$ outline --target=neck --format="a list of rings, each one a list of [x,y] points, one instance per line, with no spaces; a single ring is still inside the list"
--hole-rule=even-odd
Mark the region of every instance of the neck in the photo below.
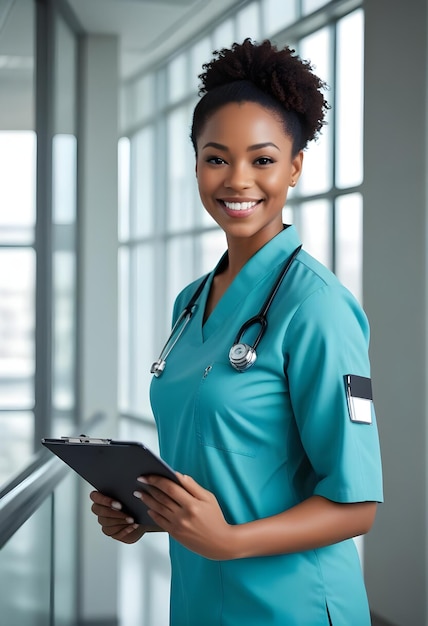
[[[254,237],[245,237],[239,238],[227,237],[228,251],[228,264],[225,269],[225,273],[231,280],[235,277],[252,256],[258,252],[261,248],[282,231],[283,227],[281,224],[281,230],[277,230],[262,238],[260,236]]]

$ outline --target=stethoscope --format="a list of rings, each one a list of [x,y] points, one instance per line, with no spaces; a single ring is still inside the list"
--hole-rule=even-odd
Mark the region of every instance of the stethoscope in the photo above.
[[[255,362],[257,357],[256,350],[267,329],[267,314],[277,292],[291,265],[302,247],[301,245],[294,250],[292,254],[287,260],[280,274],[260,310],[256,315],[249,319],[241,326],[229,351],[229,360],[231,365],[239,372],[244,372],[250,368]],[[165,368],[167,358],[180,338],[191,319],[195,308],[196,303],[209,277],[209,273],[202,281],[192,296],[190,300],[179,316],[173,327],[169,336],[158,358],[151,366],[151,373],[158,377],[160,377]],[[248,344],[242,341],[243,335],[250,327],[258,324],[261,328],[252,344]]]

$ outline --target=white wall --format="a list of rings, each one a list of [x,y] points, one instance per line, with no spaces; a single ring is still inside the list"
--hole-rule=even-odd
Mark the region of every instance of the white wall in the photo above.
[[[427,405],[427,247],[427,87],[428,83],[427,38],[427,0],[373,0],[365,2],[365,139],[364,216],[364,302],[372,328],[371,354],[376,408],[379,422],[385,481],[385,503],[380,507],[374,530],[367,536],[365,551],[365,572],[373,611],[397,626],[424,626],[428,623],[427,598]]]

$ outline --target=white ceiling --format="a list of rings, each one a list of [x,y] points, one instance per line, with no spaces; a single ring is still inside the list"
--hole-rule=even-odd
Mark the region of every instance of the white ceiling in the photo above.
[[[242,3],[242,0],[66,0],[83,28],[86,32],[96,34],[118,34],[120,41],[120,69],[122,77],[126,78],[170,54],[192,36],[224,14],[231,6]]]
[[[68,4],[84,32],[91,34],[118,35],[120,44],[120,70],[122,78],[126,78],[172,53],[191,37],[206,27],[235,5],[242,4],[244,0],[61,0]],[[0,72],[30,69],[33,63],[33,50],[35,19],[34,14],[35,0],[0,0]]]

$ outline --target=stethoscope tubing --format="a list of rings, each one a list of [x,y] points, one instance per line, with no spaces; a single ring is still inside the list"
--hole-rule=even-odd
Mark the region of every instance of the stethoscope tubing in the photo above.
[[[233,343],[236,344],[240,342],[245,331],[252,326],[256,324],[260,324],[260,330],[252,345],[252,347],[255,351],[267,329],[267,313],[290,267],[303,245],[301,245],[296,248],[288,260],[281,272],[269,294],[263,304],[258,314],[249,319],[242,325],[237,334]]]
[[[231,364],[237,371],[242,372],[246,371],[256,361],[256,350],[267,328],[267,314],[278,291],[291,265],[303,246],[299,245],[293,252],[287,261],[270,292],[258,313],[246,321],[239,329],[229,353],[229,359]],[[170,335],[162,349],[158,359],[152,364],[151,371],[157,378],[161,375],[165,367],[167,358],[181,337],[184,331],[192,318],[196,303],[209,277],[209,273],[204,278],[179,316],[172,329]],[[258,324],[261,326],[256,338],[251,345],[246,344],[242,342],[242,338],[245,332],[252,326]],[[230,356],[235,353],[240,355],[236,358]]]

